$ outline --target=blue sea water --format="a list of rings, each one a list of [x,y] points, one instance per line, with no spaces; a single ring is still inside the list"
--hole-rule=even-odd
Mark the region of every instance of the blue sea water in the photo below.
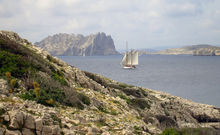
[[[144,56],[139,56],[139,65],[136,69],[132,70],[126,70],[121,67],[120,63],[123,56],[88,56],[84,57],[78,56],[57,56],[61,59],[74,66],[86,71],[97,73],[117,81],[126,83],[138,86],[142,86],[148,88],[162,91],[194,101],[202,103],[214,105],[220,108],[220,57],[216,56],[179,56],[149,55]]]

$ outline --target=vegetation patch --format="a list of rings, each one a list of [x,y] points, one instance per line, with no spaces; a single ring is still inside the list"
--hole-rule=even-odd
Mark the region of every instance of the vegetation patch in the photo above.
[[[91,79],[95,81],[103,86],[107,87],[108,83],[107,85],[106,78],[104,78],[104,79],[93,73],[92,73],[85,71],[84,70],[85,75]]]
[[[171,117],[170,117],[163,115],[156,115],[157,120],[160,122],[160,125],[162,129],[174,127],[177,127],[177,124],[175,120]]]
[[[134,126],[134,133],[137,135],[142,135],[142,129],[140,127],[136,126]]]
[[[52,73],[52,76],[51,77],[55,80],[56,80],[61,84],[67,86],[68,84],[64,78],[64,76],[57,73]]]
[[[32,66],[24,59],[22,59],[22,57],[18,55],[10,53],[11,52],[8,52],[0,50],[0,74],[3,75],[7,72],[10,72],[12,76],[21,78],[20,77],[24,76],[24,74],[28,71],[26,70]]]
[[[209,128],[187,128],[179,129],[171,128],[167,128],[169,129],[165,129],[160,135],[218,135],[220,131],[218,130],[213,129]]]
[[[55,101],[59,103],[63,103],[63,99],[65,98],[64,90],[60,89],[56,87],[43,87],[43,85],[41,89],[38,87],[34,86],[34,89],[31,89],[27,91],[24,93],[20,94],[20,97],[25,100],[31,100],[35,101],[44,105],[51,106],[55,106]],[[33,84],[35,84],[34,82]]]
[[[65,79],[64,70],[59,70],[52,64],[55,63],[60,66],[63,66],[56,59],[49,55],[47,57],[47,61],[34,51],[25,46],[21,44],[11,40],[6,36],[0,34],[0,77],[6,78],[10,87],[9,92],[13,92],[14,88],[19,87],[17,80],[22,80],[26,89],[27,90],[19,95],[22,99],[35,101],[44,105],[51,106],[55,106],[61,104],[72,106],[82,109],[84,108],[84,104],[89,106],[90,100],[85,95],[79,94],[73,89],[68,86],[67,77]],[[71,96],[69,96],[68,90],[72,91]],[[6,72],[9,74],[5,76]]]
[[[135,88],[126,88],[122,90],[126,95],[130,96],[131,95],[138,98],[142,98],[147,96],[147,94],[144,90]]]
[[[52,114],[51,117],[53,120],[53,121],[57,121],[58,122],[60,127],[61,127],[61,119],[57,117],[57,116]]]
[[[108,126],[107,122],[106,124],[106,119],[104,118],[100,118],[96,123],[97,126],[99,127]]]
[[[107,109],[101,106],[98,107],[98,108],[101,112],[108,113],[110,113],[106,110]]]
[[[59,61],[52,57],[53,56],[47,55],[47,59],[51,62],[55,63],[60,66],[61,66],[63,65],[59,63]]]
[[[131,99],[126,96],[122,94],[117,95],[122,99],[123,99],[128,103],[126,104],[131,104]]]
[[[90,98],[85,95],[81,93],[79,93],[77,97],[80,99],[78,100],[81,100],[84,104],[89,105],[90,105]]]
[[[146,109],[144,108],[150,109],[151,106],[150,105],[147,100],[140,98],[133,98],[135,99],[131,99],[131,101],[130,105],[134,107],[137,107],[141,109]]]

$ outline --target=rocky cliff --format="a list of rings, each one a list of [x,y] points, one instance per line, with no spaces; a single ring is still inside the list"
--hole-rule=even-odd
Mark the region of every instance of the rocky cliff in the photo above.
[[[196,133],[202,133],[199,135],[212,134],[219,135],[220,131],[220,108],[211,105],[201,104],[187,100],[158,91],[117,82],[93,73],[83,71],[60,60],[50,55],[42,49],[36,47],[26,40],[19,37],[16,33],[3,31],[0,31],[0,134],[3,135],[63,135],[87,134],[92,135],[98,134],[107,135],[114,135],[118,134],[123,135],[138,134],[149,135],[158,134],[167,128],[174,128],[177,130],[191,131],[195,129]]]
[[[193,46],[188,46],[180,48],[174,48],[161,51],[155,53],[153,54],[169,55],[202,55],[200,56],[204,55],[209,56],[220,55],[220,47],[218,47],[210,45],[191,45]]]
[[[40,47],[49,52],[53,55],[60,55],[79,56],[83,56],[102,55],[114,55],[119,53],[115,50],[115,48],[114,43],[112,38],[104,33],[99,33],[95,34],[92,34],[88,36],[84,36],[79,34],[78,35],[70,34],[58,34],[51,36],[48,37],[39,42],[35,43],[37,45],[36,46]]]

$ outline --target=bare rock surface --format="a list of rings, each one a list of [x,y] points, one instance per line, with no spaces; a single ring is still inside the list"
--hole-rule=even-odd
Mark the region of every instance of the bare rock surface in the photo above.
[[[112,38],[104,33],[90,34],[92,35],[87,36],[79,35],[81,34],[76,35],[72,34],[67,34],[63,33],[61,34],[57,34],[48,37],[39,42],[35,43],[38,47],[40,47],[49,52],[53,55],[70,55],[81,56],[86,55],[84,56],[101,55],[114,55],[119,53],[115,50],[115,48],[114,43]]]

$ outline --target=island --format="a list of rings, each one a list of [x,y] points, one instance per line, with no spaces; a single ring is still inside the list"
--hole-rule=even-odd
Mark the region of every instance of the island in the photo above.
[[[81,34],[76,35],[74,34],[68,34],[64,33],[56,34],[55,35],[46,37],[46,38],[39,42],[36,42],[35,45],[47,51],[51,54],[54,55],[73,56],[85,56],[104,55],[114,55],[119,54],[115,49],[115,47],[113,39],[108,35],[102,32],[98,32],[100,33],[84,36]]]

